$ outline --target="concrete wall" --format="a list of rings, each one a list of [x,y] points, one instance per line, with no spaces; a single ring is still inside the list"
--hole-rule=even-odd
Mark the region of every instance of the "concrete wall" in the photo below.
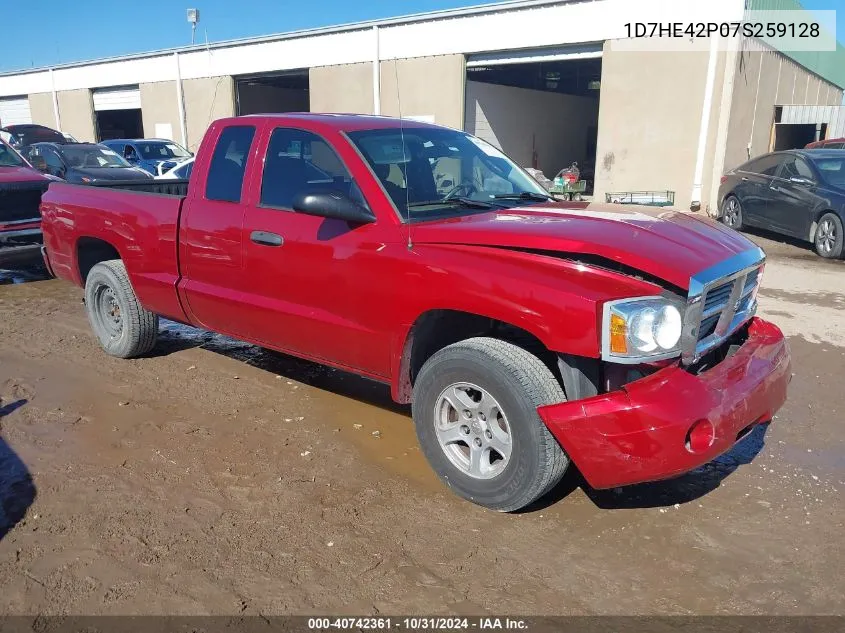
[[[583,166],[587,160],[586,150],[589,127],[598,124],[598,99],[552,93],[472,81],[467,81],[466,86],[466,130],[496,145],[523,167],[532,167],[533,155],[536,150],[538,167],[551,179],[562,168],[576,161]]]
[[[33,123],[47,126],[56,129],[58,126],[55,117],[55,113],[53,105],[52,93],[35,93],[28,95],[32,120]]]
[[[399,97],[401,97],[401,115],[406,116],[420,116],[433,115],[436,124],[462,129],[464,122],[465,57],[461,55],[446,55],[440,56],[382,61],[380,65],[380,80],[381,114],[391,116],[399,116]]]
[[[731,106],[729,130],[725,151],[724,170],[734,168],[752,157],[768,152],[770,148],[775,105],[839,105],[842,100],[842,90],[814,75],[790,59],[775,51],[756,47],[742,52],[737,57]]]
[[[211,122],[217,119],[234,115],[234,82],[231,75],[211,78],[183,80],[183,94],[185,105],[188,149],[195,152],[202,139],[204,134]]]
[[[238,114],[244,115],[249,114],[277,112],[308,112],[310,106],[308,89],[297,89],[285,88],[269,85],[249,85],[242,82],[237,88]]]
[[[709,51],[674,52],[614,51],[610,42],[604,42],[596,164],[595,196],[597,200],[603,201],[605,192],[640,190],[671,190],[675,192],[675,207],[688,210],[691,202],[709,56]],[[713,97],[714,109],[721,99],[721,83],[717,76]],[[712,164],[712,146],[704,164]]]
[[[179,109],[175,81],[164,81],[160,82],[139,84],[142,112],[142,121],[145,137],[150,138],[165,134],[161,131],[156,131],[156,124],[170,125],[170,139],[182,143],[179,118]]]
[[[365,62],[363,63],[349,64],[311,68],[309,74],[310,111],[315,112],[332,112],[373,114],[373,63]]]
[[[92,142],[96,140],[93,106],[91,91],[87,89],[78,89],[74,90],[59,91],[57,95],[62,128],[63,132],[69,133],[81,142]]]

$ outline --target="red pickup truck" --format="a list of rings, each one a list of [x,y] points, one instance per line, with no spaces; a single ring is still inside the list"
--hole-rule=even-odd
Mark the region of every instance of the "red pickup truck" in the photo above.
[[[0,268],[14,266],[29,260],[40,262],[41,236],[39,208],[41,195],[48,187],[50,180],[31,166],[17,151],[0,139]]]
[[[422,123],[373,116],[288,114],[230,118],[214,122],[201,143],[191,181],[88,186],[53,183],[41,202],[47,264],[56,275],[83,287],[90,325],[107,353],[120,357],[142,356],[155,346],[159,315],[390,383],[395,401],[411,404],[420,447],[441,479],[461,497],[507,512],[527,506],[554,486],[573,461],[591,486],[605,488],[671,477],[694,468],[728,450],[757,424],[769,420],[784,402],[791,375],[789,349],[779,328],[754,316],[765,254],[739,233],[709,220],[676,211],[557,201],[498,149],[464,132]]]

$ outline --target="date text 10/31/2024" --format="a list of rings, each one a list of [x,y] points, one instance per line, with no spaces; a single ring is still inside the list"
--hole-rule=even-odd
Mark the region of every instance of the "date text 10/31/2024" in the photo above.
[[[453,617],[402,617],[398,618],[378,617],[347,617],[343,618],[317,617],[308,619],[308,630],[370,630],[375,631],[398,630],[425,631],[456,630],[528,630],[529,626],[527,621],[519,618],[481,617],[475,618]]]

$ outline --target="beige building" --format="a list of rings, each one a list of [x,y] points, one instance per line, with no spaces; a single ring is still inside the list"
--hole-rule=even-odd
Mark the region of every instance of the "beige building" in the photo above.
[[[671,50],[657,50],[652,41],[627,38],[625,21],[730,21],[742,18],[745,0],[712,0],[708,3],[676,2],[677,13],[667,17],[662,0],[519,0],[484,6],[100,60],[0,75],[0,123],[34,122],[59,129],[82,141],[121,137],[168,137],[195,151],[211,121],[221,117],[262,112],[306,111],[381,114],[433,122],[471,132],[498,146],[525,167],[540,168],[549,178],[576,161],[595,199],[637,191],[671,192],[678,208],[714,207],[720,174],[754,156],[788,144],[798,147],[827,133],[823,125],[792,128],[777,119],[783,107],[842,104],[845,69],[842,47],[826,56],[788,55],[752,40],[731,44],[723,39],[673,43]]]

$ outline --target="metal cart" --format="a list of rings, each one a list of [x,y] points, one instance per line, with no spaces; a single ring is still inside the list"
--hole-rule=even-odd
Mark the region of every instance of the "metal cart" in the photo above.
[[[556,197],[561,196],[568,200],[581,200],[582,196],[586,189],[587,181],[585,180],[580,180],[572,183],[566,182],[560,185],[553,185],[550,190],[550,193]]]
[[[606,202],[610,203],[625,204],[630,204],[665,207],[674,205],[675,191],[630,191],[624,192],[606,193]]]

